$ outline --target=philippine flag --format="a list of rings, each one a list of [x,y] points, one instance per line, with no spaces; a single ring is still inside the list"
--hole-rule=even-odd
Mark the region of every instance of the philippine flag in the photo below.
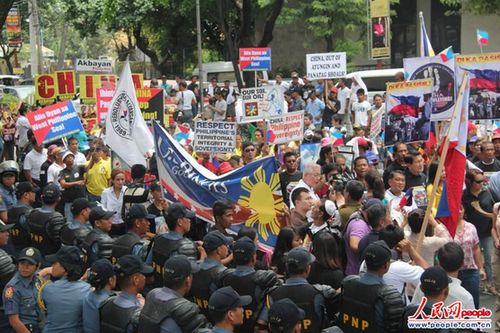
[[[489,36],[488,32],[484,31],[478,29],[477,32],[477,40],[479,45],[488,45],[489,41]]]
[[[446,61],[450,60],[454,58],[454,53],[452,47],[453,46],[449,46],[449,47],[439,53],[440,56],[443,62],[448,62]]]
[[[447,228],[452,238],[455,234],[459,216],[459,211],[461,207],[464,180],[465,176],[467,135],[468,119],[469,83],[468,74],[462,84],[465,85],[465,89],[461,89],[461,94],[456,101],[458,109],[451,121],[450,138],[450,143],[444,165],[446,173],[446,178],[443,185],[443,189],[436,216]]]
[[[389,110],[389,113],[410,116],[416,118],[418,114],[418,109],[420,98],[419,96],[400,96],[390,95],[394,98],[401,104],[395,106]]]
[[[479,90],[485,89],[493,92],[497,92],[497,82],[500,82],[500,72],[496,70],[490,69],[470,69],[464,68],[462,69],[470,73],[470,88],[475,89],[481,89]]]
[[[424,18],[422,12],[419,13],[420,19],[421,36],[420,45],[420,56],[423,57],[431,57],[435,56],[435,53],[432,46],[428,36],[427,33],[424,22]]]
[[[412,204],[413,190],[413,186],[406,191],[404,195],[401,199],[399,203],[399,208],[401,209],[406,206],[411,206]]]

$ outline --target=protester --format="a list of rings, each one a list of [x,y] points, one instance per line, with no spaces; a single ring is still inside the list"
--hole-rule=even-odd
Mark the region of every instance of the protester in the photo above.
[[[294,152],[286,152],[283,157],[283,159],[285,170],[279,174],[280,179],[281,189],[284,201],[287,206],[290,206],[290,193],[292,189],[296,186],[303,176],[302,172],[298,168],[298,155]]]
[[[301,246],[303,242],[301,235],[296,231],[292,228],[285,227],[281,229],[278,235],[275,247],[273,253],[271,261],[271,265],[275,270],[277,274],[281,275],[285,275],[286,271],[285,263],[287,254],[292,249]]]
[[[66,151],[62,157],[65,167],[59,172],[58,183],[63,191],[64,199],[64,211],[67,221],[71,223],[74,217],[71,211],[72,203],[79,198],[83,198],[86,197],[85,191],[84,168],[83,166],[75,164],[75,155],[70,151]]]
[[[123,200],[124,194],[127,188],[124,184],[125,182],[125,176],[124,172],[120,169],[112,169],[110,181],[112,186],[108,187],[102,192],[101,199],[101,203],[104,209],[111,211],[115,211],[116,213],[112,218],[113,226],[117,226],[122,225],[119,227],[112,227],[112,234],[114,234],[113,228],[114,229],[118,228],[123,229],[124,222],[122,215],[122,210]]]
[[[86,170],[86,177],[85,182],[88,199],[91,201],[101,202],[101,193],[108,187],[111,176],[111,167],[110,163],[103,158],[103,147],[98,146],[94,151],[92,155],[91,159],[87,165]]]

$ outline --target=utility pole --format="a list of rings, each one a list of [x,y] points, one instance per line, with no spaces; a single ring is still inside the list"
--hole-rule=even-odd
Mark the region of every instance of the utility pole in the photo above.
[[[37,74],[41,73],[42,57],[42,53],[40,33],[39,13],[38,10],[37,0],[28,0],[28,7],[30,12],[29,21],[30,48],[31,75],[33,77]]]
[[[198,112],[200,115],[203,111],[203,72],[202,55],[201,32],[201,23],[200,4],[200,0],[196,0],[196,9],[197,31],[197,37],[198,59],[199,79],[200,99],[200,103]]]

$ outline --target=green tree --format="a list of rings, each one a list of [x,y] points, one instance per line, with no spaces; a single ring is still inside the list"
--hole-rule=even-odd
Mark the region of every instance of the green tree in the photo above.
[[[473,14],[480,15],[500,15],[500,4],[498,0],[441,0],[442,3],[449,6],[454,6],[460,8],[460,12],[469,12]]]

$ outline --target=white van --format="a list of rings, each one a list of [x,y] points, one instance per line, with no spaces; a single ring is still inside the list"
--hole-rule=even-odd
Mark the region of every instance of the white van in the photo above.
[[[200,77],[200,82],[203,82],[203,88],[207,87],[210,80],[215,77],[220,84],[227,80],[231,81],[235,87],[236,85],[236,78],[232,62],[218,61],[220,62],[203,63],[203,77]],[[267,71],[259,71],[257,72],[264,80],[268,80],[268,75]],[[199,78],[199,69],[195,68],[192,73],[192,75],[197,75]],[[242,73],[240,70],[240,74],[243,79]]]
[[[353,72],[349,73],[346,77],[347,79],[352,80],[352,77],[357,74],[360,76],[367,87],[368,91],[369,101],[372,102],[375,94],[383,95],[386,90],[386,82],[395,82],[395,75],[399,72],[404,72],[404,68],[397,68],[395,69],[390,69],[370,70]]]

